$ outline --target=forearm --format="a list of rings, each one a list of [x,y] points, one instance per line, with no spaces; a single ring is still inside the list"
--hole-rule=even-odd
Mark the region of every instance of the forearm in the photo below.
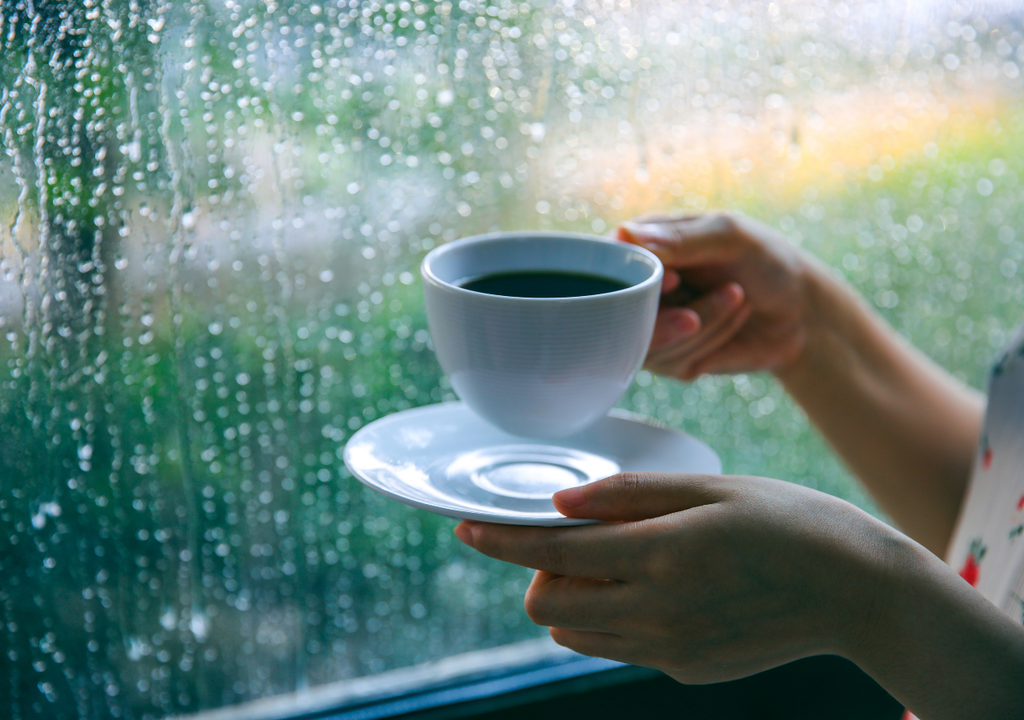
[[[966,486],[981,425],[984,404],[982,395],[959,383],[902,340],[854,292],[817,267],[810,268],[807,279],[807,333],[800,357],[775,374],[881,506],[906,532],[939,556],[944,555]]]
[[[875,613],[863,637],[845,654],[923,720],[983,720],[1024,717],[1024,629],[981,596],[935,556],[905,538],[892,541],[886,579],[875,579],[889,591],[879,597]]]

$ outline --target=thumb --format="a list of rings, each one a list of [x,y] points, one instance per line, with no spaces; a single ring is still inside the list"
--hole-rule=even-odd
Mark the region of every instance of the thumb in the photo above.
[[[636,521],[660,516],[718,502],[726,497],[726,487],[720,476],[658,473],[629,472],[618,474],[589,484],[560,491],[551,498],[557,510],[568,517],[612,521]]]
[[[735,223],[728,216],[720,214],[708,214],[702,216],[682,218],[669,221],[652,222],[642,221],[626,221],[619,227],[618,236],[621,241],[642,246],[656,254],[668,268],[683,268],[724,261],[730,259],[735,247],[733,243],[724,242],[736,233]]]

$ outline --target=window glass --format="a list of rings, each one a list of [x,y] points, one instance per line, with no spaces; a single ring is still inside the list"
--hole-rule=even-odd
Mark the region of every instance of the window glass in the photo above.
[[[1017,2],[700,2],[693,0],[401,0],[397,1],[107,0],[49,4],[22,0],[0,4],[0,475],[0,714],[14,718],[154,718],[228,705],[542,635],[520,608],[529,573],[482,559],[452,539],[452,522],[383,498],[355,483],[340,460],[346,438],[369,421],[410,407],[455,399],[433,357],[422,308],[417,264],[435,245],[481,231],[550,228],[605,233],[634,215],[730,209],[761,217],[831,264],[907,337],[966,381],[981,386],[986,365],[1020,318],[1024,297],[1024,115],[1020,104],[1024,17]],[[622,406],[694,434],[720,452],[727,471],[786,478],[868,504],[801,415],[766,375],[702,379],[686,386],[641,373]]]

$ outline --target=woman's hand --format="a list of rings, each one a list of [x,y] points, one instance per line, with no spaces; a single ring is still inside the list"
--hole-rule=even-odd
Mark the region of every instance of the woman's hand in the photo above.
[[[457,537],[484,554],[538,570],[525,598],[530,619],[549,627],[555,642],[583,653],[656,668],[685,683],[710,683],[742,677],[804,656],[829,652],[851,659],[917,715],[928,720],[983,720],[1024,717],[1024,628],[988,602],[939,559],[908,538],[843,501],[806,488],[763,478],[652,474],[623,474],[554,495],[556,507],[566,515],[604,520],[605,524],[555,528],[521,527],[465,522],[456,527]]]
[[[780,369],[795,359],[803,350],[807,329],[808,300],[805,285],[807,274],[817,266],[771,228],[748,218],[716,213],[692,217],[644,219],[625,223],[619,230],[619,239],[646,247],[660,257],[666,269],[662,303],[646,365],[656,372],[688,380],[704,373],[725,373]]]
[[[623,474],[555,495],[556,507],[566,515],[610,521],[605,524],[563,528],[537,528],[464,523],[455,530],[460,539],[486,555],[538,570],[526,596],[526,609],[533,622],[550,627],[555,642],[583,653],[660,669],[684,683],[708,683],[740,677],[809,655],[843,651],[859,643],[868,631],[875,608],[886,600],[883,544],[896,532],[847,503],[803,487],[763,478],[649,474]]]

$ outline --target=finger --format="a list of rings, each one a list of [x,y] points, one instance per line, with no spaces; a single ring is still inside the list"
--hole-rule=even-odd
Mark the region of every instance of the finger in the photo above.
[[[642,246],[654,252],[667,267],[680,268],[727,261],[734,257],[738,249],[737,245],[726,241],[736,236],[737,231],[735,222],[727,215],[719,213],[710,213],[701,216],[681,218],[671,222],[625,222],[620,226],[618,235],[620,240]]]
[[[756,323],[749,323],[735,335],[735,341],[727,343],[693,363],[689,373],[694,376],[704,373],[729,374],[748,371],[752,368],[772,370],[791,362],[796,358],[801,347],[801,342],[785,342],[786,331],[780,332],[773,337],[764,332],[763,323],[759,329]],[[794,331],[787,329],[794,334],[798,334],[799,330]]]
[[[690,339],[682,338],[676,342],[652,349],[645,360],[645,367],[654,372],[690,381],[700,374],[697,369],[702,362],[720,348],[724,346],[741,331],[749,318],[753,307],[748,303],[744,303],[731,314],[718,319],[711,327],[705,327],[701,334]]]
[[[663,266],[664,270],[659,304],[661,308],[680,308],[689,305],[706,291],[684,282],[677,271]]]
[[[585,485],[560,491],[553,496],[555,507],[565,516],[612,521],[635,521],[658,517],[716,503],[725,498],[728,493],[728,484],[720,476],[684,474],[628,472],[619,474]],[[596,527],[616,527],[612,526],[591,526]]]
[[[673,223],[691,220],[701,216],[700,214],[688,214],[662,215],[653,214],[649,215],[641,215],[626,221],[635,225]]]
[[[685,374],[678,377],[689,380],[704,374],[734,374],[747,371],[752,367],[769,370],[773,369],[787,360],[789,356],[785,353],[774,353],[762,351],[748,347],[738,340],[738,344],[725,344],[697,360],[691,360]]]
[[[661,292],[661,306],[682,306],[688,304],[696,295],[695,289],[683,283],[679,273],[668,267],[663,267],[663,274]],[[627,242],[633,242],[629,239],[629,234],[620,229],[618,235],[620,240]]]
[[[702,328],[702,320],[699,314],[692,308],[662,308],[658,313],[655,326],[650,343],[651,349],[676,343],[694,338]]]
[[[614,629],[616,618],[634,611],[633,604],[627,597],[626,585],[618,581],[578,578],[537,571],[525,595],[524,604],[527,614],[533,622],[539,625],[581,630],[606,632]]]
[[[753,311],[753,307],[749,303],[743,305],[725,325],[704,343],[699,352],[691,353],[687,369],[679,368],[676,372],[676,376],[685,381],[690,382],[694,380],[703,373],[702,365],[705,359],[712,355],[720,348],[725,346],[742,330]]]
[[[626,580],[634,575],[633,566],[628,555],[636,541],[626,539],[620,525],[593,525],[570,527],[539,527],[503,525],[465,521],[455,528],[455,534],[463,542],[490,557],[537,570],[580,578]]]
[[[681,284],[681,279],[679,275],[675,270],[665,269],[663,275],[661,291],[662,295],[666,295],[680,288]]]
[[[649,352],[644,365],[649,371],[666,376],[675,377],[688,382],[694,381],[704,370],[704,362],[721,348],[726,347],[735,336],[741,332],[752,311],[750,304],[744,304],[731,316],[723,320],[721,324],[711,329],[698,340],[687,341],[683,340],[671,345],[666,345]]]
[[[744,302],[745,294],[742,287],[736,283],[730,282],[696,299],[685,308],[663,308],[659,312],[651,342],[651,350],[686,340],[690,345],[680,346],[673,352],[673,356],[686,352],[690,347],[702,344],[704,340],[721,328],[738,307]]]

